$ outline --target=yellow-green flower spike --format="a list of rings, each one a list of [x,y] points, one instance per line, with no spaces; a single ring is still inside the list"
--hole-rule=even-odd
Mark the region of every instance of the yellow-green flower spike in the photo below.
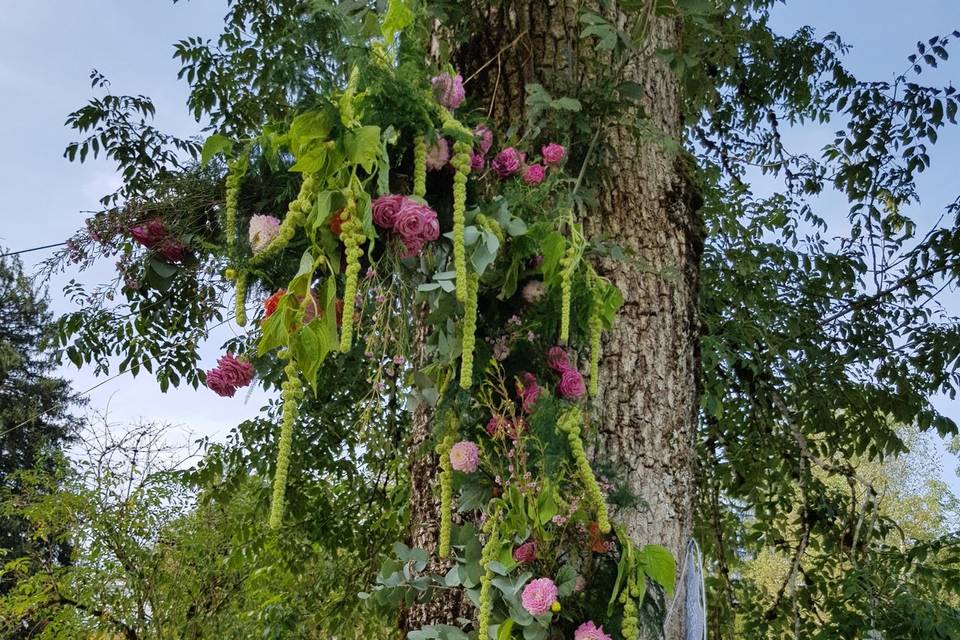
[[[341,215],[341,240],[343,241],[347,264],[345,272],[345,285],[343,301],[343,314],[341,326],[341,334],[340,351],[346,353],[351,349],[354,318],[355,299],[357,294],[360,265],[360,258],[363,252],[360,246],[365,239],[360,222],[356,214],[356,202],[351,190],[347,192],[347,205]]]
[[[596,511],[597,522],[600,532],[605,534],[610,532],[611,528],[608,510],[601,490],[588,461],[581,437],[582,413],[578,407],[573,407],[558,418],[557,427],[561,432],[566,433],[569,445],[576,464],[578,473],[587,493],[587,498]]]
[[[422,198],[426,195],[426,143],[423,136],[417,136],[415,140],[414,149],[414,176],[413,195]]]
[[[236,162],[228,163],[228,170],[226,178],[225,209],[225,230],[226,242],[229,249],[233,248],[236,242],[236,221],[238,206],[240,176],[238,172]]]
[[[239,327],[244,327],[247,322],[246,310],[245,303],[246,305],[247,282],[248,275],[246,271],[241,271],[236,277],[235,310],[235,321]]]
[[[471,272],[467,279],[464,320],[463,325],[462,351],[460,377],[460,388],[469,390],[472,385],[472,375],[474,363],[474,354],[476,339],[477,299],[479,284],[479,277]]]
[[[465,302],[467,297],[467,272],[464,240],[467,178],[470,171],[470,145],[457,140],[454,144],[454,154],[451,160],[451,164],[456,171],[454,178],[453,191],[453,224],[454,258],[456,277],[456,296],[458,301]]]
[[[280,437],[278,445],[278,455],[273,487],[271,509],[269,524],[271,528],[276,529],[280,527],[283,518],[285,494],[292,444],[293,429],[300,400],[303,396],[302,386],[294,363],[290,360],[285,367],[286,380],[282,386],[282,397],[283,401]]]
[[[621,630],[624,640],[638,640],[639,636],[639,630],[636,605],[630,593],[637,590],[632,578],[627,586],[621,593],[620,600],[623,605],[623,617],[621,625]]]
[[[289,204],[287,214],[281,223],[278,234],[264,249],[253,255],[250,261],[251,266],[262,264],[274,257],[285,248],[295,234],[297,228],[303,225],[312,207],[316,188],[314,176],[304,176],[297,198]]]
[[[448,434],[435,450],[439,457],[440,472],[439,477],[441,496],[440,514],[441,518],[438,546],[438,557],[446,559],[450,553],[452,526],[452,514],[453,486],[454,476],[449,454],[455,439],[454,434]]]
[[[576,250],[573,242],[571,241],[566,250],[564,256],[560,259],[562,300],[561,303],[561,324],[559,342],[562,344],[567,344],[569,337],[570,316],[571,308],[572,278],[575,264],[574,261]]]
[[[494,219],[490,218],[482,213],[479,213],[473,218],[476,225],[496,236],[502,246],[505,242],[505,236],[502,228],[498,222]]]

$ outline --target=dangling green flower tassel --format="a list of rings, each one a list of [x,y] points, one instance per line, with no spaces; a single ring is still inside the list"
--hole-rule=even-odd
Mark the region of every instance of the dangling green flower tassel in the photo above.
[[[560,344],[567,344],[569,337],[570,316],[571,310],[572,278],[574,264],[575,248],[572,241],[568,246],[564,255],[560,260],[561,274],[561,290],[562,294],[561,307],[561,324],[559,340]]]
[[[275,475],[269,524],[271,528],[276,529],[280,527],[283,518],[285,494],[292,443],[293,429],[300,400],[303,396],[302,386],[299,377],[296,365],[290,360],[285,367],[286,380],[282,386],[282,396],[283,402],[282,411],[281,430],[278,448],[278,455]]]
[[[608,510],[601,490],[588,461],[581,437],[581,433],[582,413],[578,407],[573,407],[558,418],[557,425],[558,430],[567,434],[568,441],[581,481],[584,485],[590,503],[596,509],[598,529],[603,533],[609,533],[611,529]]]
[[[638,640],[639,636],[639,631],[637,613],[637,609],[634,599],[639,593],[639,589],[633,577],[631,577],[626,588],[621,592],[620,601],[623,606],[623,616],[621,626],[621,630],[624,640]]]
[[[236,222],[238,207],[240,176],[238,161],[233,161],[228,164],[228,171],[225,182],[226,183],[225,204],[225,232],[227,247],[232,250],[236,243]]]
[[[487,541],[482,550],[480,564],[484,571],[481,577],[481,588],[479,597],[478,616],[478,638],[488,638],[490,616],[492,611],[493,599],[491,590],[493,576],[493,572],[489,565],[494,558],[495,553],[500,541],[497,529],[499,514],[495,512],[489,516],[482,529],[487,535]]]
[[[476,274],[470,273],[467,279],[464,320],[463,325],[462,354],[460,376],[460,388],[469,390],[472,385],[472,378],[476,337],[477,305],[477,299],[479,284],[479,278]]]
[[[467,177],[470,171],[470,145],[457,140],[454,144],[454,155],[450,162],[456,171],[453,188],[453,224],[454,258],[456,277],[456,297],[458,301],[465,302],[467,297],[467,274],[464,239]]]
[[[264,249],[253,255],[250,261],[251,265],[262,264],[275,256],[286,247],[295,234],[296,229],[304,224],[305,220],[313,205],[313,199],[315,195],[315,179],[312,175],[304,176],[297,198],[290,203],[287,214],[281,223],[278,234]]]
[[[505,242],[505,236],[502,228],[497,221],[481,213],[477,213],[474,218],[474,221],[476,225],[496,236],[502,247]]]
[[[440,514],[441,518],[438,548],[438,557],[447,558],[450,552],[452,527],[452,514],[453,484],[454,476],[449,454],[456,438],[452,433],[447,435],[437,447],[436,451],[439,457],[440,472],[439,477],[441,496]]]
[[[245,304],[246,299],[248,275],[246,271],[242,271],[237,274],[236,279],[235,312],[235,321],[239,327],[245,327],[247,320]]]
[[[347,191],[347,205],[341,216],[341,239],[344,244],[347,263],[345,273],[345,285],[343,303],[344,310],[341,326],[341,334],[340,351],[346,353],[351,349],[355,302],[358,286],[358,277],[360,270],[360,257],[363,252],[359,245],[366,239],[356,214],[356,202],[352,191]]]
[[[422,198],[426,195],[426,143],[423,136],[417,136],[415,140],[414,149],[414,178],[413,195]]]

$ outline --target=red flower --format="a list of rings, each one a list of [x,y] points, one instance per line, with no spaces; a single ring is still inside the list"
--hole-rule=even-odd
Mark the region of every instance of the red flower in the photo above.
[[[536,559],[537,549],[536,542],[531,540],[524,543],[515,548],[512,556],[515,561],[522,564],[531,562]]]
[[[285,289],[281,288],[264,300],[264,308],[265,312],[264,319],[269,318],[276,310],[282,297],[286,294]]]
[[[335,236],[340,237],[342,230],[342,225],[343,221],[341,215],[343,212],[343,208],[335,213],[331,216],[328,224],[331,231]]]

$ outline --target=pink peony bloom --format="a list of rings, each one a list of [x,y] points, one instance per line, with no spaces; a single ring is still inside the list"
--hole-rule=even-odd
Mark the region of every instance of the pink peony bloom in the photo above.
[[[554,346],[549,349],[547,353],[547,363],[550,368],[557,372],[561,373],[570,367],[568,356],[564,348],[560,346]]]
[[[216,368],[207,372],[206,377],[206,386],[222,397],[233,397],[236,391],[236,387],[227,380],[225,375],[220,369]]]
[[[544,614],[550,611],[551,606],[557,599],[557,588],[553,581],[549,578],[544,577],[533,580],[527,584],[522,593],[521,600],[522,605],[530,614],[535,616]]]
[[[493,143],[493,133],[487,126],[480,124],[473,131],[474,138],[478,140],[477,147],[481,156],[485,156],[491,148]]]
[[[449,453],[450,462],[453,469],[466,473],[472,473],[477,470],[479,461],[479,452],[476,444],[469,441],[461,441],[453,445]]]
[[[268,215],[255,215],[251,217],[249,225],[249,243],[253,252],[258,253],[266,248],[270,243],[274,239],[279,235],[280,224],[280,220],[275,217]]]
[[[448,162],[450,158],[450,154],[449,145],[446,139],[439,137],[427,148],[426,159],[426,167],[434,171],[442,169]]]
[[[249,385],[254,375],[254,368],[251,363],[238,359],[233,355],[228,353],[218,359],[218,368],[223,374],[226,380],[235,387],[243,387]]]
[[[486,161],[484,157],[481,153],[475,152],[471,152],[471,171],[476,172],[480,172],[484,170],[486,166]]]
[[[544,161],[547,165],[554,166],[558,166],[564,159],[566,155],[566,149],[561,145],[551,142],[543,147],[541,151]]]
[[[522,162],[522,156],[517,150],[511,147],[507,147],[498,153],[492,162],[492,169],[502,178],[506,178],[517,173],[520,170]]]
[[[404,195],[384,195],[375,199],[372,204],[372,210],[373,220],[376,225],[385,229],[393,229],[397,214],[406,199]]]
[[[523,413],[530,414],[539,397],[540,389],[535,376],[531,373],[524,371],[521,375],[521,379],[518,385],[518,393],[521,399]]]
[[[535,541],[530,540],[520,545],[514,549],[512,557],[517,563],[526,563],[533,562],[536,558],[537,546]]]
[[[574,640],[612,640],[610,635],[609,635],[604,632],[602,627],[597,627],[593,621],[587,621],[580,625],[574,632]]]
[[[558,388],[559,394],[564,398],[570,400],[578,400],[585,394],[586,390],[584,380],[580,372],[572,368],[567,368],[561,372],[561,379]]]
[[[527,185],[534,186],[541,184],[545,178],[546,174],[545,169],[541,164],[532,164],[527,167],[523,174],[522,179]]]
[[[451,110],[455,109],[465,100],[465,93],[462,76],[458,74],[452,77],[449,73],[442,73],[433,77],[431,81],[435,96],[438,102],[445,108]]]

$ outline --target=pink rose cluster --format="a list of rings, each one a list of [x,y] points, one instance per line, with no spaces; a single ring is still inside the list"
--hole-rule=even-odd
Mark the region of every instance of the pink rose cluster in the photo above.
[[[526,585],[521,595],[521,603],[525,610],[532,615],[541,615],[550,611],[552,605],[557,599],[558,591],[554,582],[549,578],[544,577],[533,580]]]
[[[479,462],[479,450],[475,443],[468,441],[461,441],[454,444],[450,449],[449,456],[452,468],[458,471],[470,474],[477,470]]]
[[[155,218],[141,224],[130,228],[129,233],[134,240],[148,249],[155,250],[167,261],[173,263],[181,262],[185,257],[187,249],[186,245],[171,237],[162,220]]]
[[[601,626],[599,627],[592,621],[586,621],[577,628],[574,633],[574,640],[612,640],[610,635],[606,634]]]
[[[578,400],[583,397],[586,392],[585,382],[580,372],[570,365],[566,351],[561,346],[553,346],[547,353],[547,365],[561,376],[558,386],[558,392],[565,400]]]
[[[434,94],[439,104],[449,110],[454,110],[465,100],[464,80],[460,74],[452,75],[449,73],[441,73],[431,79],[431,84],[433,88]]]
[[[439,236],[439,225],[436,212],[426,205],[403,195],[383,195],[372,202],[373,220],[378,227],[395,232],[400,238],[404,246],[402,257],[407,258],[418,255],[426,243],[436,240]]]
[[[253,377],[254,369],[250,362],[243,361],[228,353],[218,359],[217,367],[208,371],[206,375],[206,386],[222,397],[233,397],[237,389],[249,385]]]
[[[540,185],[545,179],[548,167],[559,167],[566,156],[566,150],[562,145],[552,142],[541,148],[542,163],[527,164],[525,154],[512,147],[507,147],[501,150],[495,157],[491,165],[493,169],[500,178],[504,179],[518,174],[525,184],[532,186]]]

